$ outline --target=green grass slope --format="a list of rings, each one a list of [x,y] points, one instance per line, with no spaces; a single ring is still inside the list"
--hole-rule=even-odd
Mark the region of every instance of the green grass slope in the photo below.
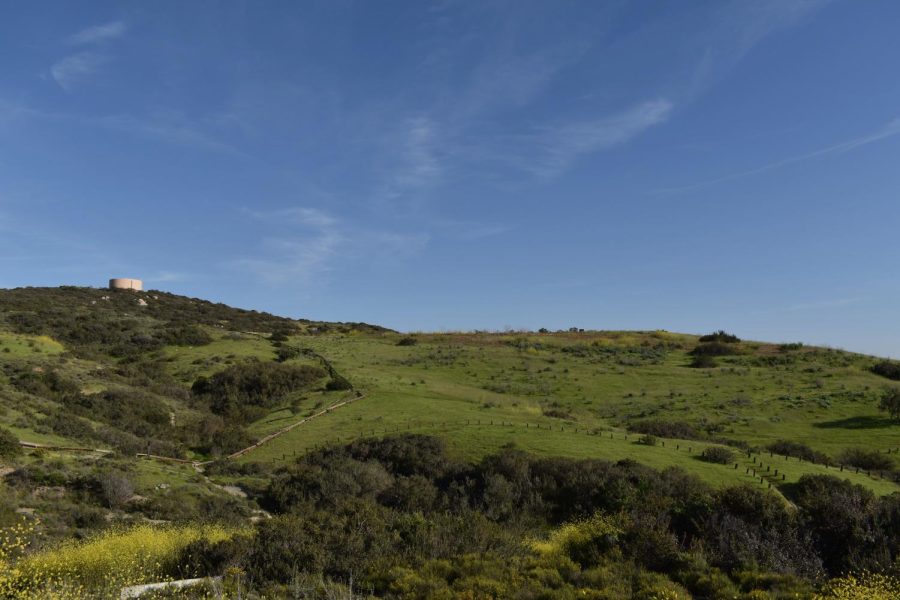
[[[135,292],[85,288],[24,288],[0,292],[0,424],[21,440],[51,445],[105,449],[130,464],[148,494],[162,471],[134,458],[141,452],[203,462],[216,459],[359,394],[358,400],[315,418],[243,455],[239,462],[279,464],[318,446],[409,430],[443,437],[457,457],[475,461],[509,443],[539,455],[634,460],[656,468],[679,467],[715,484],[751,483],[780,490],[807,473],[829,473],[860,483],[881,494],[898,491],[887,466],[871,473],[841,466],[846,451],[861,448],[882,453],[890,464],[900,443],[900,425],[878,410],[878,399],[890,381],[870,372],[877,359],[834,349],[719,340],[711,368],[692,367],[698,348],[710,348],[695,336],[665,332],[448,333],[407,336],[363,323],[329,323],[289,319],[155,291]],[[289,369],[321,369],[322,377],[244,407],[240,394],[218,404],[194,385],[247,365],[276,365]],[[766,447],[783,440],[800,444],[828,465],[770,454]],[[724,465],[702,461],[699,454],[711,444],[738,448],[734,462]],[[657,445],[638,443],[642,432],[656,432]],[[186,486],[194,484],[189,466],[177,479]],[[278,378],[282,371],[252,367]]]

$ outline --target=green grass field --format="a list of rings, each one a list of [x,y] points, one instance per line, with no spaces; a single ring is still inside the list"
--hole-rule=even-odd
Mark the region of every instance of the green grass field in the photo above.
[[[660,332],[532,335],[421,335],[415,346],[397,346],[397,335],[316,336],[293,340],[326,355],[368,397],[297,428],[240,459],[244,461],[284,461],[318,446],[362,437],[408,431],[440,435],[458,457],[474,461],[508,443],[540,455],[634,460],[656,468],[679,466],[709,482],[722,485],[755,480],[744,471],[754,463],[743,454],[737,470],[697,459],[706,442],[664,439],[665,447],[638,445],[636,434],[626,435],[629,421],[644,419],[678,420],[707,428],[719,437],[742,441],[761,448],[774,440],[795,440],[833,456],[846,448],[863,446],[884,451],[900,445],[900,427],[876,409],[876,398],[886,382],[867,371],[867,358],[836,351],[802,348],[784,353],[766,344],[742,344],[745,354],[721,359],[718,369],[693,369],[685,349],[675,348],[647,362],[605,349],[640,348],[660,340],[687,345],[690,338]],[[884,494],[899,490],[894,483],[832,467],[768,457],[768,453],[753,455],[786,477],[768,476],[775,486],[789,484],[808,472],[835,474]],[[251,428],[265,434],[290,421],[291,414],[282,409]],[[566,347],[588,344],[601,349],[596,355],[578,356]],[[787,364],[767,365],[770,355]]]
[[[369,327],[327,326],[298,322],[286,345],[321,354],[366,397],[302,425],[242,457],[241,461],[282,461],[321,445],[406,431],[424,432],[442,437],[456,457],[475,461],[509,443],[539,455],[635,460],[656,468],[679,466],[714,484],[752,482],[745,454],[737,469],[702,462],[696,456],[712,440],[746,443],[760,453],[771,442],[786,440],[802,443],[837,460],[843,450],[860,447],[885,453],[900,446],[900,425],[876,409],[879,396],[890,382],[868,370],[876,359],[832,349],[747,342],[735,343],[732,355],[718,357],[715,368],[690,368],[696,336],[666,332],[458,333],[417,334],[413,345],[399,345],[402,335]],[[166,345],[152,356],[171,382],[158,384],[159,374],[140,389],[163,402],[175,425],[206,417],[185,391],[194,381],[246,360],[275,361],[277,347],[267,335],[253,332],[254,320],[238,328],[231,319],[257,318],[219,305],[206,305],[196,318],[212,341],[202,346]],[[51,337],[0,331],[0,357],[15,371],[55,371],[76,382],[85,394],[134,385],[135,376],[119,377],[117,362],[73,355]],[[18,392],[6,385],[0,396],[3,423],[21,440],[60,445],[84,445],[83,441],[47,431],[41,420],[56,409],[54,401]],[[348,397],[348,392],[304,391],[285,397],[282,403],[254,422],[242,423],[250,437],[260,439]],[[117,295],[108,303],[93,304],[90,290],[51,291],[83,313],[107,319],[132,318],[133,298]],[[703,441],[665,440],[665,447],[640,445],[628,428],[647,420],[681,423],[693,429]],[[882,493],[898,491],[898,485],[874,477],[793,461],[779,467],[786,479],[771,481],[778,487],[814,471],[838,474]],[[157,311],[179,310],[181,317],[200,308],[192,299],[160,297]],[[319,365],[317,358],[303,353],[289,363]],[[147,327],[154,322],[146,313],[134,327]],[[182,388],[178,395],[169,394],[173,384]],[[87,420],[97,430],[103,424]]]

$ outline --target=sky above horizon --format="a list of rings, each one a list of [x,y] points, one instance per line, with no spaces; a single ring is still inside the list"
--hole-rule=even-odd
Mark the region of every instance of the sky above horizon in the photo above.
[[[294,317],[375,323],[405,331],[527,328],[657,329],[701,333],[722,328],[748,339],[822,344],[900,358],[900,81],[894,71],[900,55],[900,4],[892,0],[631,2],[531,1],[331,2],[35,2],[6,4],[0,24],[0,287],[75,285],[103,286],[110,277],[141,277],[149,287]]]

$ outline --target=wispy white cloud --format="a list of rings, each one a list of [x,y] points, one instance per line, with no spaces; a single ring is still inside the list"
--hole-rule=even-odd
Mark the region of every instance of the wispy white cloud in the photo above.
[[[79,119],[86,124],[97,125],[131,135],[172,144],[231,155],[245,157],[246,155],[233,146],[204,131],[200,124],[173,115],[161,116],[138,117],[131,115],[109,115],[100,117],[83,118]]]
[[[117,21],[86,28],[70,36],[66,41],[69,45],[76,46],[89,47],[89,49],[82,50],[69,55],[54,63],[50,69],[50,74],[53,79],[63,90],[70,92],[74,90],[76,86],[93,76],[111,59],[107,51],[99,48],[104,44],[121,37],[127,32],[127,26],[121,21]]]
[[[640,103],[620,113],[589,120],[564,123],[555,127],[544,128],[536,133],[521,138],[521,147],[528,154],[524,157],[520,155],[515,159],[519,167],[542,177],[552,177],[558,175],[568,168],[570,164],[582,155],[624,144],[653,126],[663,123],[668,119],[673,109],[672,103],[664,98]]]
[[[451,238],[471,241],[505,234],[513,229],[513,225],[497,223],[485,223],[474,221],[460,221],[443,219],[432,222],[431,226],[446,236]]]
[[[851,139],[809,152],[789,157],[751,169],[682,186],[657,189],[656,193],[671,193],[689,191],[729,181],[761,174],[811,160],[837,154],[841,154],[900,134],[900,118],[891,121],[880,129],[870,134]]]
[[[696,23],[702,27],[684,45],[679,53],[687,55],[694,53],[695,61],[689,68],[686,84],[678,96],[679,103],[685,103],[699,96],[729,72],[752,51],[769,37],[803,22],[832,0],[760,0],[753,2],[733,0],[714,3],[711,10],[705,11],[698,18]],[[676,33],[671,28],[684,26],[680,21],[667,21],[659,27],[669,29],[652,31],[653,37],[660,39]]]
[[[381,200],[395,203],[403,201],[411,204],[421,200],[422,196],[437,185],[443,176],[443,168],[437,156],[437,148],[439,141],[439,135],[436,123],[430,118],[423,116],[415,116],[404,120],[398,134],[388,138],[394,140],[389,145],[399,147],[399,152],[387,161],[382,178],[382,192],[376,196]]]
[[[109,23],[88,27],[78,32],[69,37],[67,41],[73,45],[97,44],[121,37],[126,33],[127,27],[123,21],[114,21]]]
[[[262,241],[265,258],[245,258],[235,261],[234,265],[240,269],[248,272],[269,284],[308,283],[316,276],[331,269],[331,262],[344,238],[335,232],[321,231],[307,236],[294,239],[269,238]]]
[[[184,273],[168,271],[160,271],[143,278],[143,281],[147,283],[163,283],[184,281],[188,276]]]
[[[67,91],[72,91],[76,85],[97,72],[108,60],[107,56],[91,51],[85,51],[67,56],[53,65],[50,70],[51,76],[61,88]]]
[[[303,207],[290,207],[284,209],[264,212],[248,210],[247,212],[256,219],[262,221],[271,223],[308,226],[324,230],[338,225],[338,219],[326,212],[317,208]]]
[[[115,131],[132,136],[173,145],[247,158],[246,154],[234,146],[222,140],[217,134],[221,127],[217,126],[216,119],[188,119],[178,113],[169,112],[138,116],[127,114],[96,116],[85,116],[74,114],[36,109],[23,104],[10,102],[0,98],[0,125],[28,119],[39,119]]]
[[[230,265],[248,273],[269,284],[276,285],[307,284],[333,270],[352,262],[366,261],[370,263],[392,259],[417,253],[426,245],[430,237],[424,233],[396,233],[352,225],[320,209],[305,207],[293,207],[269,212],[247,211],[257,220],[273,226],[277,224],[278,234],[263,238],[258,256],[246,257],[233,261]]]
[[[504,111],[529,104],[549,87],[559,72],[582,58],[591,45],[586,41],[570,40],[560,44],[518,55],[509,48],[497,50],[482,61],[473,71],[472,77],[465,87],[452,95],[453,103],[448,112],[453,120],[478,118],[483,115],[498,110]]]
[[[839,308],[856,304],[865,299],[861,297],[850,297],[846,298],[829,299],[791,305],[785,309],[789,311],[802,311],[817,310],[833,308]]]

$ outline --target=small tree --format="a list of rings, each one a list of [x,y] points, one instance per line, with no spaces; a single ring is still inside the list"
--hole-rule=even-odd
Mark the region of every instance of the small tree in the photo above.
[[[22,450],[18,440],[11,432],[4,428],[0,427],[0,458],[12,458],[21,454]]]
[[[887,412],[893,420],[900,420],[900,388],[892,388],[887,389],[882,396],[879,404],[879,408]]]
[[[120,473],[111,471],[105,473],[100,476],[99,481],[103,497],[107,504],[111,508],[118,508],[125,504],[134,494],[134,488],[132,483],[129,478]]]

